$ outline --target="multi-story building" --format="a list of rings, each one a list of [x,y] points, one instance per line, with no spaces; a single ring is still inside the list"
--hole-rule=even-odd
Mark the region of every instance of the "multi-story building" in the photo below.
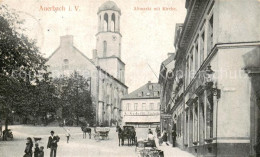
[[[59,77],[62,75],[69,75],[75,71],[87,78],[90,82],[91,86],[90,90],[94,100],[93,104],[96,110],[95,114],[97,123],[105,123],[110,126],[114,122],[120,122],[121,99],[127,92],[128,87],[125,84],[124,72],[125,70],[125,65],[121,58],[121,44],[120,21],[121,9],[112,1],[107,1],[99,7],[97,14],[98,16],[98,32],[96,35],[96,49],[93,50],[93,57],[91,60],[73,45],[73,36],[69,35],[63,36],[62,35],[60,45],[49,58],[47,64],[50,65],[50,69],[53,77]]]
[[[122,99],[122,119],[123,125],[131,125],[137,127],[155,127],[160,125],[160,110],[159,112],[160,104],[160,88],[159,84],[155,83],[151,83],[150,80],[148,83],[127,95],[125,95]]]
[[[175,68],[173,71],[174,79],[173,88],[175,92],[172,94],[173,100],[169,110],[172,110],[172,114],[173,122],[176,118],[177,143],[178,146],[198,156],[255,156],[259,155],[260,145],[260,109],[259,105],[260,95],[260,44],[259,23],[256,16],[260,14],[259,1],[255,0],[244,1],[244,0],[231,1],[213,0],[186,0],[187,14],[180,35],[176,36],[175,41],[176,55]],[[178,75],[179,71],[183,75]]]

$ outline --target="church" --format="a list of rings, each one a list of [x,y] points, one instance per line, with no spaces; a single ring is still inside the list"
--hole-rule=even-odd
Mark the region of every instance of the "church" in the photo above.
[[[49,65],[50,72],[52,72],[52,77],[59,77],[63,75],[67,76],[76,71],[90,81],[90,89],[93,101],[93,105],[96,110],[95,115],[97,125],[98,124],[116,125],[121,122],[121,98],[128,93],[128,88],[125,84],[125,63],[121,59],[121,40],[122,36],[120,32],[120,21],[121,9],[112,1],[108,1],[99,7],[97,14],[98,16],[98,31],[96,35],[96,49],[93,50],[93,55],[92,59],[89,58],[76,48],[73,43],[73,35],[60,36],[60,45],[52,54],[47,61],[47,65]]]

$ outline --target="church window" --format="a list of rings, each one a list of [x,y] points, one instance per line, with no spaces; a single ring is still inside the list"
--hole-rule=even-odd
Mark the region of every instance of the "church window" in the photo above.
[[[109,14],[105,13],[104,18],[104,31],[108,31],[108,15]]]
[[[107,42],[105,41],[103,41],[103,57],[106,57],[107,49]]]
[[[111,31],[114,32],[115,30],[115,14],[113,13],[111,17]]]
[[[64,70],[70,69],[69,68],[69,60],[68,59],[64,59],[63,61],[64,65],[63,68],[64,66]]]

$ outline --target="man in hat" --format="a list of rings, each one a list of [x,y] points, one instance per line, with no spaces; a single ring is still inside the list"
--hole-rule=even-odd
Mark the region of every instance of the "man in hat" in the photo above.
[[[56,157],[57,147],[58,146],[57,143],[59,140],[60,139],[56,136],[54,136],[54,131],[49,132],[51,133],[51,135],[48,140],[47,149],[50,148],[51,149],[50,153],[50,157]]]

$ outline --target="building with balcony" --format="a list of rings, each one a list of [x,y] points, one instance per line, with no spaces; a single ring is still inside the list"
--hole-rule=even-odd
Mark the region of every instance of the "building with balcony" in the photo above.
[[[155,128],[155,127],[160,125],[160,113],[159,109],[160,105],[160,87],[157,83],[153,83],[149,82],[145,84],[145,85],[130,93],[122,98],[122,119],[123,125],[131,125],[137,127],[151,127]]]
[[[259,24],[256,20],[260,10],[258,0],[251,0],[247,1],[241,0],[234,1],[208,0],[186,0],[186,4],[187,14],[181,32],[176,34],[174,44],[176,49],[175,64],[173,72],[174,80],[172,87],[174,92],[171,93],[172,101],[168,102],[168,109],[166,103],[166,110],[170,111],[172,121],[177,133],[177,146],[192,153],[197,156],[232,156],[236,157],[241,156],[259,156],[260,144],[260,77],[260,48],[260,35],[258,30]],[[176,31],[181,28],[177,26]]]

